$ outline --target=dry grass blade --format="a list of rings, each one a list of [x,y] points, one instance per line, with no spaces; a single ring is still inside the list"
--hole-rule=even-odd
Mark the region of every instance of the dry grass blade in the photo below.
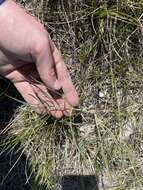
[[[98,176],[98,183],[99,189],[125,190],[143,189],[143,158],[142,154],[143,150],[143,132],[142,128],[143,122],[143,63],[142,59],[143,51],[142,25],[143,5],[142,1],[135,1],[131,0],[125,1],[118,0],[114,1],[103,1],[85,0],[73,1],[67,0],[49,1],[45,0],[41,1],[35,0],[29,2],[20,1],[33,15],[42,21],[57,45],[62,51],[69,70],[75,85],[80,95],[81,103],[79,108],[73,112],[71,117],[58,120],[53,119],[49,115],[39,116],[30,108],[27,106],[20,107],[15,115],[15,119],[8,125],[8,138],[2,143],[5,143],[5,148],[18,146],[27,156],[28,163],[31,168],[31,174],[27,177],[27,181],[35,174],[33,189],[37,190],[41,189],[46,190],[46,188],[59,190],[65,187],[65,183],[63,179],[66,176]],[[96,184],[91,184],[94,188]]]

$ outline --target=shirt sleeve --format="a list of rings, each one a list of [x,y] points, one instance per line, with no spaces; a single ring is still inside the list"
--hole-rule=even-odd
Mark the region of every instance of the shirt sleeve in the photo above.
[[[0,5],[2,4],[7,0],[0,0]]]

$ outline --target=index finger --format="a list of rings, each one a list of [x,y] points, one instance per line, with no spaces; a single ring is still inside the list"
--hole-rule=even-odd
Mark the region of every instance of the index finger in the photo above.
[[[77,106],[79,103],[79,99],[78,94],[73,84],[69,73],[63,59],[61,54],[59,50],[56,47],[52,41],[51,43],[53,51],[53,57],[55,64],[56,71],[57,73],[57,77],[62,87],[62,89],[64,93],[66,99],[71,106]]]

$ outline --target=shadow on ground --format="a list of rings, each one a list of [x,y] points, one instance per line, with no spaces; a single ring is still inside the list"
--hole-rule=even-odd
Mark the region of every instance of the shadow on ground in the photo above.
[[[28,180],[28,183],[26,183],[28,174],[29,172],[30,175],[30,171],[28,172],[26,167],[26,159],[24,155],[21,156],[20,155],[19,151],[16,151],[18,147],[13,149],[14,150],[7,150],[3,152],[4,148],[3,146],[0,146],[0,190],[33,190],[35,189],[31,186],[32,182]],[[9,122],[9,121],[13,116],[14,112],[19,105],[20,107],[20,103],[7,96],[9,96],[17,98],[15,99],[20,99],[22,100],[21,96],[18,94],[16,90],[10,82],[2,78],[0,80],[0,132],[2,131]],[[68,175],[67,176],[63,176],[61,181],[60,188],[56,188],[56,190],[99,190],[98,187],[98,181],[96,177],[91,175],[84,176]],[[44,184],[39,186],[36,183],[36,189],[39,190],[47,190]],[[0,137],[0,144],[5,137],[6,136],[1,134]],[[32,181],[34,180],[34,174],[32,177]],[[11,171],[12,166],[13,168]],[[18,163],[17,161],[18,158]]]
[[[62,190],[99,190],[98,185],[98,181],[96,177],[97,176],[91,175],[66,175],[68,176],[63,176],[62,183]]]
[[[26,184],[26,176],[25,167],[26,159],[24,155],[22,155],[17,163],[16,162],[19,157],[19,153],[16,152],[17,148],[13,150],[8,150],[4,151],[5,147],[4,148],[1,144],[0,149],[0,190],[31,190],[31,188],[30,184]],[[16,101],[15,101],[11,98],[7,97],[9,96],[14,97],[18,99],[21,99],[20,95],[16,92],[16,90],[10,82],[3,78],[0,78],[0,132],[2,131],[9,122],[9,121],[13,116],[15,109],[21,104]],[[0,136],[0,144],[6,135],[2,133]],[[11,169],[12,168],[15,163],[15,167],[12,170]],[[9,173],[10,170],[12,171]]]

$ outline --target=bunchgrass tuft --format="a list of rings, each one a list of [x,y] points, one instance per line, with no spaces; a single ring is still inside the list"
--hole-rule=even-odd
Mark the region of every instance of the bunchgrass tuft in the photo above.
[[[69,117],[67,117],[57,120],[48,115],[38,116],[29,106],[22,106],[17,111],[14,118],[3,132],[8,134],[7,138],[3,141],[4,146],[4,150],[8,149],[12,150],[17,145],[20,151],[26,155],[27,159],[27,167],[30,167],[32,173],[27,175],[27,182],[33,178],[33,190],[62,189],[62,183],[63,177],[73,175],[80,176],[93,175],[98,176],[98,181],[99,189],[126,190],[143,189],[143,132],[142,128],[143,124],[143,62],[142,58],[143,52],[143,40],[142,36],[143,28],[142,24],[143,4],[142,0],[136,1],[130,0],[126,1],[116,0],[101,1],[89,0],[69,1],[71,0],[47,1],[48,0],[39,1],[35,0],[28,2],[19,1],[36,17],[41,20],[50,33],[53,39],[62,52],[75,85],[80,95],[81,102],[78,108],[73,110],[73,114]]]

